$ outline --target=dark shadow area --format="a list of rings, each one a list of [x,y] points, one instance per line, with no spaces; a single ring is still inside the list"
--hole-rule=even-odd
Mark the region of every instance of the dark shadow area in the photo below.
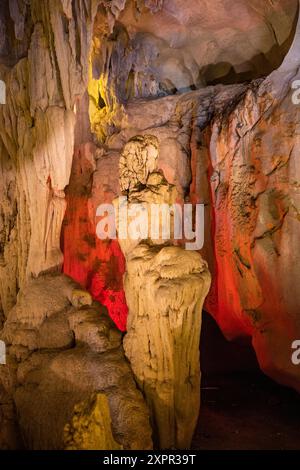
[[[267,76],[280,66],[290,49],[294,39],[297,26],[299,11],[298,7],[290,33],[286,40],[279,46],[276,35],[276,34],[271,24],[270,25],[273,31],[276,43],[266,54],[260,53],[247,62],[241,65],[240,69],[246,71],[239,73],[235,69],[229,62],[222,62],[205,66],[200,72],[201,80],[208,86],[220,84],[226,85],[247,82]]]
[[[30,10],[28,2],[23,2],[24,4],[25,18],[24,25],[19,24],[18,32],[18,36],[16,39],[15,27],[14,22],[11,17],[10,12],[9,0],[0,0],[0,64],[8,67],[12,67],[17,64],[20,59],[27,57],[27,53],[29,48],[31,35],[33,31],[33,27]]]
[[[204,311],[201,336],[201,347],[200,356],[202,373],[205,375],[224,374],[248,371],[259,371],[259,368],[255,353],[252,347],[250,338],[232,342],[227,341],[212,316],[205,312]]]
[[[281,450],[300,449],[300,429],[299,425],[300,407],[300,396],[292,390],[277,384],[263,374],[258,368],[254,352],[250,344],[242,343],[230,343],[226,341],[215,322],[208,314],[204,314],[201,343],[201,358],[202,376],[201,397],[202,401],[200,415],[193,441],[192,449],[223,450]]]

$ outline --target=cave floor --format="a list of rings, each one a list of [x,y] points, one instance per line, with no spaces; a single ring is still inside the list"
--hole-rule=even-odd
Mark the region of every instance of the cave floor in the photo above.
[[[192,450],[300,450],[300,428],[299,424],[300,410],[300,396],[295,391],[279,385],[260,372],[251,346],[244,344],[230,343],[225,340],[215,323],[207,314],[204,314],[201,343],[201,364],[202,370],[201,411],[192,446]]]
[[[297,393],[284,387],[279,386],[258,372],[238,373],[223,375],[210,376],[202,378],[202,401],[201,412],[192,446],[194,450],[290,450],[300,450],[300,428],[299,424],[300,410],[300,398]]]

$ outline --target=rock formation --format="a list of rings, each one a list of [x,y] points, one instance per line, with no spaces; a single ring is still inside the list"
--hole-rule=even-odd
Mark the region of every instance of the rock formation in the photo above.
[[[69,423],[65,426],[64,433],[64,442],[67,450],[120,450],[123,448],[114,440],[111,429],[111,422],[109,406],[106,395],[101,394],[94,394],[91,398],[82,402],[74,407],[74,415],[70,424]]]
[[[158,151],[158,142],[155,137],[146,135],[144,136],[137,136],[131,139],[125,147],[121,157],[119,165],[120,169],[120,187],[122,192],[132,191],[142,185],[146,185],[148,181],[149,175],[151,175],[157,167]]]
[[[208,130],[210,137],[209,151],[212,171],[214,178],[212,197],[214,227],[215,275],[215,286],[208,304],[209,310],[214,314],[227,337],[231,338],[247,334],[251,335],[254,347],[262,370],[283,384],[290,385],[300,391],[300,371],[291,361],[291,347],[294,340],[299,337],[299,311],[300,299],[297,287],[299,276],[299,257],[297,247],[299,235],[299,184],[297,156],[299,124],[299,107],[293,103],[293,82],[299,79],[299,65],[298,52],[300,45],[300,24],[299,22],[293,44],[281,67],[260,83],[248,90],[236,106],[228,113],[226,125],[218,118],[213,121]]]
[[[163,175],[157,172],[157,163],[159,155],[158,139],[153,136],[145,135],[132,138],[125,146],[120,159],[120,185],[127,198],[129,216],[134,205],[145,213],[145,217],[138,224],[140,233],[130,235],[119,240],[126,259],[126,271],[124,285],[129,312],[127,326],[127,334],[124,340],[125,352],[140,387],[143,391],[152,413],[152,421],[157,445],[161,448],[189,448],[199,413],[200,401],[200,372],[199,349],[202,307],[210,287],[210,276],[206,263],[197,252],[186,251],[181,247],[172,246],[171,232],[168,240],[163,237],[166,221],[158,213],[158,222],[157,239],[153,234],[151,222],[153,218],[153,205],[164,204],[170,208],[180,196],[175,187],[167,183]],[[130,232],[131,220],[121,220],[120,209],[118,216],[119,237],[121,222]],[[148,230],[143,237],[143,232],[148,224]]]
[[[77,96],[83,94],[87,79],[89,42],[92,32],[94,9],[91,2],[78,2],[73,12],[70,2],[49,2],[5,0],[2,4],[1,30],[6,36],[1,38],[1,52],[5,57],[5,66],[1,66],[1,77],[6,83],[6,104],[0,108],[1,164],[1,183],[3,187],[1,202],[1,283],[1,305],[6,316],[15,302],[18,289],[23,287],[29,278],[43,272],[59,268],[63,260],[60,245],[61,228],[66,206],[64,190],[69,181],[73,155],[75,116],[74,108]]]
[[[11,397],[5,390],[1,384],[0,393],[0,421],[1,425],[0,434],[0,446],[1,450],[14,450],[20,447],[21,439],[19,432],[16,413],[13,401]]]
[[[189,252],[177,247],[154,248],[141,244],[127,256],[127,271],[125,279],[125,291],[129,309],[128,332],[124,341],[124,348],[138,383],[145,395],[151,411],[156,440],[160,447],[165,448],[189,449],[198,417],[200,404],[200,372],[199,349],[202,307],[210,286],[210,276],[206,264],[197,252]]]
[[[10,312],[1,335],[8,347],[7,365],[0,366],[0,378],[8,396],[13,398],[17,410],[19,428],[25,447],[32,449],[62,449],[66,447],[93,449],[97,446],[110,446],[113,442],[114,448],[135,449],[150,449],[152,445],[148,411],[141,394],[137,389],[130,369],[124,355],[121,343],[121,335],[107,315],[106,309],[97,304],[90,305],[89,293],[81,297],[81,306],[73,306],[70,301],[78,291],[76,284],[67,277],[60,275],[46,275],[32,281],[20,292],[16,306]],[[3,420],[1,426],[1,433],[12,434],[13,422]]]

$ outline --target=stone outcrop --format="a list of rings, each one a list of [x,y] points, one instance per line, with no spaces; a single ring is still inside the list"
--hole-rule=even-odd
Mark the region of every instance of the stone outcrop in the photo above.
[[[70,300],[79,287],[68,278],[61,275],[47,275],[32,281],[19,295],[17,304],[9,314],[0,338],[6,342],[8,351],[7,365],[0,366],[0,380],[8,398],[13,399],[7,407],[15,404],[20,432],[22,436],[24,445],[28,449],[61,449],[67,447],[78,449],[111,449],[111,444],[114,448],[135,449],[150,449],[152,445],[148,411],[141,394],[136,388],[132,373],[125,358],[121,342],[121,335],[107,315],[106,309],[98,304],[89,305],[89,294],[81,297],[82,303],[81,307],[72,305]],[[12,433],[13,422],[8,422],[4,420],[1,425],[1,432]]]
[[[69,181],[73,156],[76,98],[84,92],[87,81],[89,48],[96,5],[91,1],[79,1],[73,10],[70,2],[49,2],[4,0],[1,4],[1,33],[6,35],[0,42],[0,47],[4,65],[0,66],[0,78],[6,82],[6,104],[0,107],[1,194],[0,209],[1,231],[0,246],[1,306],[6,316],[15,302],[18,289],[24,286],[30,276],[46,271],[60,268],[63,260],[60,245],[61,227],[66,207],[64,190]]]
[[[216,83],[235,83],[249,80],[266,75],[280,65],[291,44],[294,30],[293,23],[297,10],[297,0],[282,0],[278,2],[266,2],[239,0],[233,3],[229,0],[214,2],[201,2],[194,0],[187,2],[180,0],[165,0],[160,2],[133,1],[119,2],[118,20],[114,29],[111,21],[106,27],[105,12],[99,9],[96,21],[95,36],[92,53],[92,71],[91,76],[95,81],[100,79],[98,89],[102,105],[98,111],[94,101],[91,106],[93,124],[98,113],[97,125],[93,125],[93,130],[101,140],[106,133],[112,134],[114,130],[113,126],[114,114],[118,114],[120,101],[137,98],[156,98],[178,92],[181,93]],[[101,125],[99,117],[109,117],[109,122]]]
[[[300,392],[300,379],[299,368],[292,363],[292,343],[300,336],[299,323],[299,313],[300,299],[297,287],[299,276],[299,255],[297,247],[299,236],[299,165],[297,159],[299,143],[299,107],[293,100],[293,82],[299,79],[300,24],[298,24],[294,42],[282,65],[261,83],[248,91],[226,118],[226,122],[218,118],[213,121],[208,131],[210,142],[208,148],[213,178],[212,191],[213,223],[214,227],[213,234],[215,257],[215,285],[208,308],[214,314],[227,337],[231,338],[246,334],[250,334],[261,367],[267,374],[284,384],[292,386]]]
[[[0,384],[0,421],[1,425],[0,434],[0,450],[14,450],[18,448],[22,448],[22,440],[19,431],[18,427],[17,418],[13,401],[11,397],[5,392],[4,388]]]
[[[157,168],[158,150],[158,141],[154,136],[135,136],[125,147],[119,162],[120,174],[120,187],[122,192],[126,192],[143,185],[146,185],[150,174]]]

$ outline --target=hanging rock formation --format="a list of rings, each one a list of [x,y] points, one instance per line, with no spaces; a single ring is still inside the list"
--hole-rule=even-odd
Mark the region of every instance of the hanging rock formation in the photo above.
[[[6,104],[0,107],[0,120],[1,184],[3,188],[1,202],[1,241],[0,248],[1,302],[3,313],[7,314],[16,301],[17,292],[32,275],[36,276],[41,272],[60,269],[63,259],[60,247],[61,228],[66,206],[64,190],[69,181],[73,156],[75,117],[74,107],[77,97],[83,94],[87,82],[89,46],[91,38],[95,5],[91,2],[76,1],[76,8],[72,10],[70,2],[46,2],[4,0],[1,20],[5,37],[0,43],[5,65],[1,66],[1,78],[6,84]]]

